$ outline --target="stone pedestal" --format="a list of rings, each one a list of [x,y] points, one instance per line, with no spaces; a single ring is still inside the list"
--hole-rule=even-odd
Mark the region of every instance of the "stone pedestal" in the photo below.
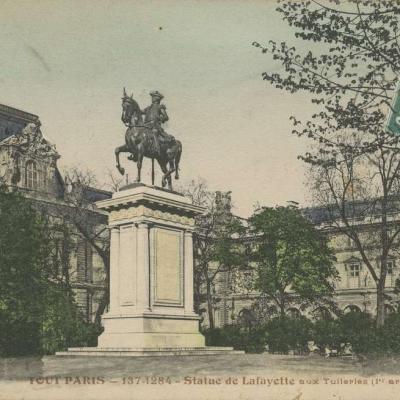
[[[178,354],[217,354],[233,350],[229,348],[215,348],[205,347],[205,339],[199,332],[199,317],[193,311],[193,241],[192,236],[195,223],[194,217],[202,213],[203,209],[190,203],[188,199],[179,194],[140,184],[129,186],[113,195],[111,199],[97,202],[98,208],[106,210],[109,214],[109,227],[111,231],[110,298],[109,310],[102,318],[104,332],[99,336],[97,348],[75,348],[57,355],[145,355]]]

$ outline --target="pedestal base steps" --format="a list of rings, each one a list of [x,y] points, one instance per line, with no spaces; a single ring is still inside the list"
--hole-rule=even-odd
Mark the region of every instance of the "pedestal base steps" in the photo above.
[[[134,315],[117,315],[107,314],[103,316],[102,321],[104,328],[104,332],[98,337],[98,348],[196,348],[205,347],[205,338],[199,331],[199,317],[193,313],[192,315],[175,315],[159,314],[151,312]]]
[[[162,348],[104,348],[83,347],[79,348],[68,348],[68,351],[58,352],[55,354],[58,356],[77,357],[76,356],[108,357],[112,356],[117,357],[134,357],[179,356],[207,356],[244,354],[244,351],[233,350],[233,347],[207,347],[169,348],[164,347]]]

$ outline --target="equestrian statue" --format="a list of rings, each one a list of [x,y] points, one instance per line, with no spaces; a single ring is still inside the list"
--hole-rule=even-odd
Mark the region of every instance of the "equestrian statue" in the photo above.
[[[162,124],[169,119],[167,114],[165,105],[160,103],[164,96],[156,90],[150,93],[152,104],[142,111],[137,103],[133,98],[133,94],[128,96],[124,87],[122,101],[122,122],[126,125],[127,129],[125,135],[125,144],[116,148],[115,152],[118,171],[124,176],[125,170],[120,164],[119,154],[125,152],[131,155],[127,158],[137,163],[137,175],[136,182],[141,182],[141,169],[144,156],[152,160],[152,183],[154,186],[154,160],[157,160],[163,173],[162,180],[162,187],[168,186],[168,190],[172,190],[172,181],[171,176],[175,171],[175,179],[179,179],[179,166],[182,150],[182,143],[164,131]]]

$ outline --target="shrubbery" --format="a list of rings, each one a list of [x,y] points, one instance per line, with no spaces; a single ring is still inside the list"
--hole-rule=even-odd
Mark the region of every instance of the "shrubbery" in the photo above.
[[[101,328],[92,323],[85,322],[72,298],[70,298],[69,293],[64,291],[59,287],[54,286],[49,288],[47,296],[48,300],[48,304],[45,311],[41,332],[41,353],[46,354],[53,354],[57,351],[65,350],[69,347],[97,346],[97,336],[101,333]]]
[[[18,193],[10,192],[0,183],[0,319],[0,355],[17,355],[34,354],[40,352],[40,329],[43,318],[43,312],[45,305],[46,277],[48,254],[47,240],[44,221],[36,214],[29,202]]]
[[[293,350],[299,354],[305,353],[307,348],[307,343],[311,336],[311,331],[312,323],[305,318],[293,318],[286,317],[282,318],[277,318],[273,319],[263,326],[250,329],[241,327],[237,325],[229,325],[222,328],[211,329],[204,332],[207,346],[231,346],[238,350],[244,350],[249,353],[261,353],[267,348],[272,352],[288,354],[289,350]]]
[[[281,317],[274,318],[259,328],[247,329],[233,325],[205,331],[207,346],[229,346],[248,352],[262,353],[267,347],[270,353],[288,354],[290,352],[297,354],[305,354],[309,351],[308,343],[313,341],[322,355],[326,348],[333,350],[337,354],[343,354],[345,348],[350,348],[354,354],[400,354],[400,313],[392,314],[388,316],[384,327],[377,328],[374,320],[369,314],[360,312],[352,312],[335,319],[327,320],[310,321],[304,317],[297,318]]]
[[[265,347],[265,330],[260,328],[252,330],[235,325],[228,325],[222,328],[209,329],[203,332],[206,339],[206,346],[227,346],[232,347],[237,350],[243,350],[249,353],[260,353],[264,351]]]
[[[311,333],[312,323],[304,317],[295,318],[283,317],[277,317],[268,322],[265,326],[265,338],[270,352],[287,354],[291,350],[299,354],[307,353],[307,344],[310,339],[311,341]]]
[[[0,334],[0,356],[15,356],[47,354],[73,346],[95,345],[100,329],[93,324],[85,323],[74,301],[71,286],[60,282],[56,283],[54,277],[58,271],[51,252],[49,227],[46,219],[36,212],[31,203],[17,192],[10,192],[0,181]]]
[[[358,354],[361,353],[367,353],[373,351],[379,351],[379,342],[374,320],[370,314],[362,312],[351,312],[344,315],[339,319],[340,332],[342,336],[342,342],[350,343],[353,351]]]
[[[19,319],[15,319],[12,315],[0,312],[0,332],[4,333],[0,338],[0,356],[13,356],[30,355],[53,354],[57,351],[65,350],[70,347],[97,346],[97,336],[101,333],[102,328],[92,323],[85,322],[76,305],[73,299],[68,297],[60,288],[55,285],[49,287],[46,297],[47,302],[43,307],[40,322],[35,315],[30,321],[28,315],[23,316]]]
[[[339,320],[330,319],[328,320],[318,320],[313,323],[312,335],[312,339],[314,343],[318,348],[320,353],[324,353],[326,348],[338,351],[339,353],[343,340]]]
[[[383,328],[378,329],[377,335],[380,339],[380,352],[395,353],[400,354],[400,313],[396,313],[388,316],[385,324]]]

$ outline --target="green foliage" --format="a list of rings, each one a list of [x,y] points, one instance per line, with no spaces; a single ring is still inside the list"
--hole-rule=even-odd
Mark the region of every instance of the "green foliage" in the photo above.
[[[313,339],[315,343],[319,348],[322,354],[326,347],[337,351],[340,355],[346,346],[350,344],[353,354],[374,354],[378,355],[389,354],[400,354],[400,347],[399,343],[400,335],[400,314],[396,313],[388,316],[385,325],[381,327],[376,327],[375,321],[370,314],[363,312],[351,312],[341,316],[336,319],[315,321],[313,327]]]
[[[38,354],[51,354],[58,350],[64,349],[69,346],[94,345],[99,330],[96,326],[84,323],[82,317],[77,310],[70,287],[61,280],[57,284],[56,271],[58,264],[51,255],[50,231],[45,219],[40,216],[33,208],[30,202],[18,193],[8,191],[6,187],[0,186],[0,347],[0,356],[8,356]]]
[[[222,328],[209,329],[204,332],[207,346],[230,346],[238,350],[244,350],[248,353],[262,353],[267,347],[270,353],[287,354],[292,351],[298,354],[307,354],[309,350],[308,343],[313,341],[321,354],[325,354],[325,349],[333,350],[339,355],[344,354],[345,349],[350,347],[352,353],[356,355],[371,355],[400,354],[400,314],[396,313],[388,316],[386,323],[383,327],[376,327],[374,320],[369,314],[361,312],[351,312],[334,319],[323,319],[312,321],[304,317],[277,317],[260,326],[249,329],[236,325],[228,325]]]
[[[400,21],[400,9],[399,2],[384,0],[336,0],[328,2],[301,0],[279,0],[277,11],[293,33],[293,43],[269,41],[265,46],[255,41],[254,45],[279,64],[273,73],[265,72],[262,78],[277,88],[293,93],[301,91],[309,94],[311,103],[315,104],[315,111],[309,120],[302,122],[292,115],[293,133],[300,137],[309,138],[313,143],[309,151],[299,157],[310,165],[310,186],[315,200],[326,212],[326,221],[336,227],[353,241],[377,288],[377,323],[380,327],[385,321],[384,300],[387,256],[399,247],[399,228],[391,229],[390,216],[400,211],[398,202],[392,200],[399,197],[398,173],[400,166],[400,136],[386,132],[385,121],[392,108],[391,103],[400,72],[400,48],[398,40],[398,32]],[[361,234],[353,218],[369,220],[374,218],[373,234]],[[373,252],[373,258],[365,249],[376,247],[378,254]],[[383,268],[376,270],[376,259],[379,259]]]
[[[209,329],[203,332],[206,338],[206,345],[211,346],[230,346],[237,350],[243,350],[249,353],[263,353],[267,345],[270,352],[288,354],[289,350],[293,350],[301,355],[307,351],[307,342],[311,339],[312,323],[304,317],[297,318],[279,317],[273,319],[266,324],[255,328],[249,329],[236,325],[228,325],[221,328]]]
[[[288,354],[291,350],[298,354],[308,354],[308,342],[313,341],[321,354],[325,354],[325,349],[334,350],[339,355],[344,354],[345,349],[350,346],[352,353],[356,355],[371,355],[400,354],[400,313],[389,315],[384,327],[376,327],[374,320],[369,314],[361,312],[351,312],[334,319],[323,319],[312,321],[304,317],[293,318],[289,317],[276,317],[259,327],[251,329],[247,329],[237,325],[231,325],[220,328],[206,330],[204,333],[207,346],[231,346],[238,350],[244,350],[249,353],[261,353],[268,347],[270,353]]]
[[[339,351],[343,342],[344,342],[341,328],[339,320],[329,319],[321,319],[314,322],[313,327],[313,333],[312,338],[316,346],[318,347],[321,354],[325,353],[325,348],[329,347],[327,348],[334,350]]]
[[[303,354],[307,352],[307,343],[311,340],[312,324],[309,320],[304,317],[295,318],[285,317],[280,317],[274,318],[265,325],[266,337],[266,341],[270,352],[288,354],[289,350],[292,350],[299,354]]]
[[[398,333],[393,335],[395,329],[399,328],[396,325],[400,320],[393,317],[394,325],[389,324],[381,328],[376,328],[374,320],[369,313],[361,312],[351,312],[341,316],[337,319],[333,320],[319,320],[314,323],[314,328],[313,339],[323,354],[325,347],[336,350],[340,355],[346,345],[350,345],[352,350],[356,354],[383,353],[387,351],[391,352],[395,352],[399,347],[397,343],[399,337]]]
[[[380,346],[379,345],[380,350],[389,353],[400,354],[400,313],[395,313],[389,315],[386,320],[384,327],[377,329],[377,334],[379,338]]]
[[[327,240],[301,213],[297,208],[290,206],[289,207],[263,208],[255,212],[249,220],[252,232],[258,239],[252,257],[257,264],[258,275],[255,287],[271,301],[275,302],[282,316],[291,302],[298,301],[316,302],[322,299],[330,297],[334,290],[332,283],[337,274],[333,264],[334,258],[332,250],[328,247]]]
[[[4,186],[0,186],[0,323],[1,330],[0,341],[0,354],[6,355],[11,354],[18,355],[36,353],[40,350],[40,328],[43,318],[43,311],[46,305],[45,300],[46,278],[48,270],[47,258],[48,252],[44,221],[38,217],[29,203],[20,194],[13,192],[8,192]]]
[[[265,333],[264,329],[247,330],[235,325],[228,325],[220,328],[209,329],[203,332],[206,339],[206,346],[227,346],[232,347],[236,350],[243,350],[247,353],[262,353],[265,349]]]
[[[352,349],[357,353],[373,351],[375,349],[379,349],[380,346],[376,339],[377,339],[376,331],[373,319],[370,314],[363,312],[350,312],[340,317],[340,326],[343,338],[343,342],[351,343]]]
[[[59,285],[49,285],[46,296],[47,306],[45,309],[41,334],[41,351],[45,354],[53,354],[57,351],[65,350],[69,347],[97,346],[97,336],[101,333],[101,328],[97,325],[90,323],[84,322],[82,317],[68,290]]]
[[[377,139],[381,136],[385,115],[384,111],[391,96],[400,68],[400,50],[397,40],[400,10],[399,5],[392,1],[354,0],[338,0],[333,7],[321,3],[304,0],[280,0],[277,10],[281,17],[291,28],[294,33],[293,43],[277,43],[270,41],[265,45],[255,42],[254,46],[259,48],[283,67],[278,73],[265,72],[262,78],[276,87],[290,92],[305,91],[311,94],[313,103],[320,107],[320,112],[316,112],[302,130],[295,129],[294,133],[314,139],[324,145],[323,149],[335,157],[334,151],[341,146],[330,135],[338,129],[353,129],[362,130],[367,135],[365,141],[358,143],[360,147],[369,151],[379,146],[369,135]],[[324,152],[314,158],[309,154],[305,157],[308,162],[320,161]],[[295,126],[300,123],[295,117],[291,117]],[[306,42],[296,49],[296,44],[302,41]],[[399,142],[388,137],[388,141]]]

